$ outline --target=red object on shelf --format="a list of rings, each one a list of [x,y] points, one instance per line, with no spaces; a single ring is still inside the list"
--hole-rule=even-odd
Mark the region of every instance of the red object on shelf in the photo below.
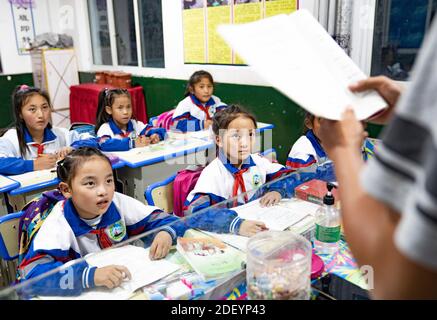
[[[114,89],[114,86],[107,84],[83,83],[85,84],[75,85],[70,87],[70,119],[71,123],[78,122],[85,122],[95,124],[99,92],[105,88]],[[131,96],[132,100],[133,115],[135,119],[144,122],[142,123],[147,123],[147,115],[146,104],[142,86],[138,86],[127,89]]]

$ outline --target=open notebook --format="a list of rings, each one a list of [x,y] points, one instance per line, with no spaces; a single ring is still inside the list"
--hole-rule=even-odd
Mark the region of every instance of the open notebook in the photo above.
[[[296,231],[305,231],[304,228],[313,223],[316,212],[321,206],[295,198],[292,199],[284,199],[277,205],[270,207],[266,207],[262,208],[258,200],[253,201],[233,209],[238,213],[239,217],[250,220],[257,220],[265,223],[270,230],[281,231],[285,230],[289,228]],[[209,232],[206,233],[214,237],[215,237],[228,244],[245,252],[249,238],[242,236],[230,234],[220,234]]]
[[[86,261],[92,266],[101,267],[112,265],[121,265],[126,266],[132,275],[132,279],[123,283],[120,287],[112,289],[103,288],[103,287],[92,289],[84,293],[77,297],[38,297],[44,299],[56,300],[60,299],[75,300],[125,300],[129,298],[135,290],[161,279],[170,274],[178,270],[181,266],[166,260],[159,260],[153,261],[149,259],[149,249],[128,245],[122,247],[109,249],[95,254],[91,254],[85,257]]]
[[[347,106],[351,106],[355,111],[357,118],[361,120],[368,118],[387,106],[384,100],[374,91],[358,94],[352,94],[347,86],[367,77],[337,44],[312,15],[307,10],[301,9],[290,15],[280,15],[250,23],[219,26],[218,31],[228,44],[263,78],[273,86],[308,111],[318,116],[335,120],[341,119],[341,115]]]

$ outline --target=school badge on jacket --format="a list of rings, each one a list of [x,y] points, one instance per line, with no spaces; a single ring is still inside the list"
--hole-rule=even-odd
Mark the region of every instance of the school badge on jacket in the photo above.
[[[119,242],[125,237],[126,233],[126,227],[123,221],[124,220],[121,220],[108,227],[108,232],[107,232],[110,239],[116,242]]]

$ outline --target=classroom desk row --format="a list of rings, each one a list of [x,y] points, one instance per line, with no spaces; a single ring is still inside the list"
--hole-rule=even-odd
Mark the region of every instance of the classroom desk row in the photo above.
[[[216,155],[216,147],[210,130],[185,134],[170,132],[168,139],[157,144],[124,152],[110,152],[119,160],[112,164],[116,173],[117,182],[121,183],[123,193],[144,202],[144,191],[148,185],[163,180],[190,165],[205,165],[213,160]],[[9,213],[21,210],[27,202],[47,190],[55,188],[59,182],[54,169],[31,172],[15,176],[0,176],[0,216]],[[262,142],[266,140],[265,136],[271,133],[274,126],[270,124],[258,123],[260,137],[257,141],[255,152],[263,151]]]

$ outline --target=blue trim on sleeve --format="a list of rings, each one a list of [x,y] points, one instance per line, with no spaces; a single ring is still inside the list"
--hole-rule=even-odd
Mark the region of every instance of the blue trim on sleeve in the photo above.
[[[28,172],[30,172],[34,170],[34,165],[33,160],[25,160],[21,158],[14,158],[11,157],[7,158],[0,158],[0,174],[7,175],[15,175],[22,174]]]
[[[127,151],[131,149],[131,147],[130,143],[131,139],[130,138],[116,139],[118,138],[113,138],[111,139],[105,140],[104,142],[100,143],[100,149],[107,152],[114,151]]]

